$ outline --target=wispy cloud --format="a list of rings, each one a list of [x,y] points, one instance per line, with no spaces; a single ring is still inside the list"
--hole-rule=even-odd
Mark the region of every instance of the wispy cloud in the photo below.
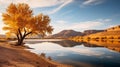
[[[0,0],[0,4],[4,4],[17,3],[26,3],[30,5],[30,6],[34,8],[39,7],[48,7],[58,5],[63,3],[67,3],[65,2],[70,0]]]
[[[87,21],[74,23],[70,23],[66,21],[61,20],[59,21],[54,22],[54,24],[52,24],[55,29],[54,30],[53,34],[56,33],[57,33],[63,30],[68,29],[72,29],[78,31],[82,31],[90,29],[95,29],[97,27],[101,27],[103,25],[108,23],[105,23],[110,21],[110,19],[99,19],[97,20]]]
[[[104,0],[86,0],[82,2],[81,7],[87,6],[90,5],[96,5],[100,4],[104,2]]]
[[[87,29],[94,28],[94,27],[102,25],[102,24],[104,24],[99,21],[87,21],[85,22],[73,24],[75,25],[71,28],[76,29]]]
[[[63,4],[58,7],[49,13],[50,14],[52,14],[58,11],[65,6],[73,1],[74,0],[66,0]]]
[[[25,3],[29,4],[30,7],[35,8],[42,7],[46,7],[59,6],[51,11],[48,11],[48,14],[52,14],[58,11],[65,6],[73,1],[74,0],[0,0],[0,8],[4,8],[4,9],[11,3]]]
[[[33,0],[30,0],[26,2],[33,7],[48,7],[58,5],[63,3],[67,1],[65,0],[35,0],[37,1]]]
[[[59,15],[63,16],[68,15],[73,12],[75,11],[73,10],[69,10],[65,12]]]
[[[97,19],[98,21],[105,22],[109,22],[113,20],[111,19],[107,19],[109,18],[105,19]]]

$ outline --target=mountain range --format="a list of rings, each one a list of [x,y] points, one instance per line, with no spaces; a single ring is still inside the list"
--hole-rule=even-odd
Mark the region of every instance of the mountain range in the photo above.
[[[47,36],[47,38],[65,38],[77,36],[82,36],[91,34],[104,31],[105,30],[85,30],[84,32],[80,32],[72,30],[64,30],[56,34],[50,35],[52,36]]]

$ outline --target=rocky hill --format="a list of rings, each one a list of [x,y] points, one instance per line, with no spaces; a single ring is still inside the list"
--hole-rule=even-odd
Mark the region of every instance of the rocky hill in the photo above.
[[[94,34],[94,33],[103,32],[105,30],[86,30],[82,33],[85,35]]]
[[[85,35],[81,32],[79,32],[72,30],[64,30],[56,34],[49,36],[51,38],[66,38],[76,36],[81,36]]]
[[[83,41],[96,40],[105,40],[114,41],[112,40],[116,41],[120,41],[120,25],[116,26],[115,26],[104,30],[104,31],[91,34],[82,36],[78,36],[70,38],[72,40],[79,41]]]
[[[64,30],[56,34],[50,36],[47,38],[67,38],[77,36],[83,36],[95,33],[105,31],[103,30],[86,30],[83,32],[79,32],[72,30]]]
[[[117,26],[109,28],[102,32],[97,33],[86,36],[83,38],[89,38],[87,37],[94,39],[120,39],[120,25]]]

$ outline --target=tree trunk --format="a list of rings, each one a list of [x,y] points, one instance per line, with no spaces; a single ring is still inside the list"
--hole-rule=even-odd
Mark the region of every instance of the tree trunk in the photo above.
[[[18,29],[19,33],[16,34],[18,41],[16,45],[19,46],[20,46],[24,45],[23,41],[27,35],[31,34],[33,32],[28,32],[27,34],[25,29],[25,32],[22,36],[20,29]]]
[[[21,46],[24,45],[23,40],[25,39],[26,35],[23,36],[19,38],[18,39],[17,46]]]
[[[18,41],[17,46],[22,46],[23,44],[23,42],[24,38],[20,38]]]

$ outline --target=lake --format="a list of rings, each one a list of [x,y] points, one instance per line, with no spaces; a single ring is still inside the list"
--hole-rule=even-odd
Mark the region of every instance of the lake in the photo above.
[[[33,49],[26,49],[34,53],[38,54],[45,53],[48,58],[48,56],[52,57],[53,60],[58,62],[60,63],[72,65],[75,67],[120,67],[120,52],[119,54],[120,46],[120,42],[116,43],[116,41],[114,46],[114,42],[103,42],[105,41],[101,42],[95,42],[83,43],[66,40],[59,39],[55,40],[57,39],[49,39],[39,40],[34,39],[32,40],[25,40],[27,46],[32,47],[30,48],[35,48]]]

